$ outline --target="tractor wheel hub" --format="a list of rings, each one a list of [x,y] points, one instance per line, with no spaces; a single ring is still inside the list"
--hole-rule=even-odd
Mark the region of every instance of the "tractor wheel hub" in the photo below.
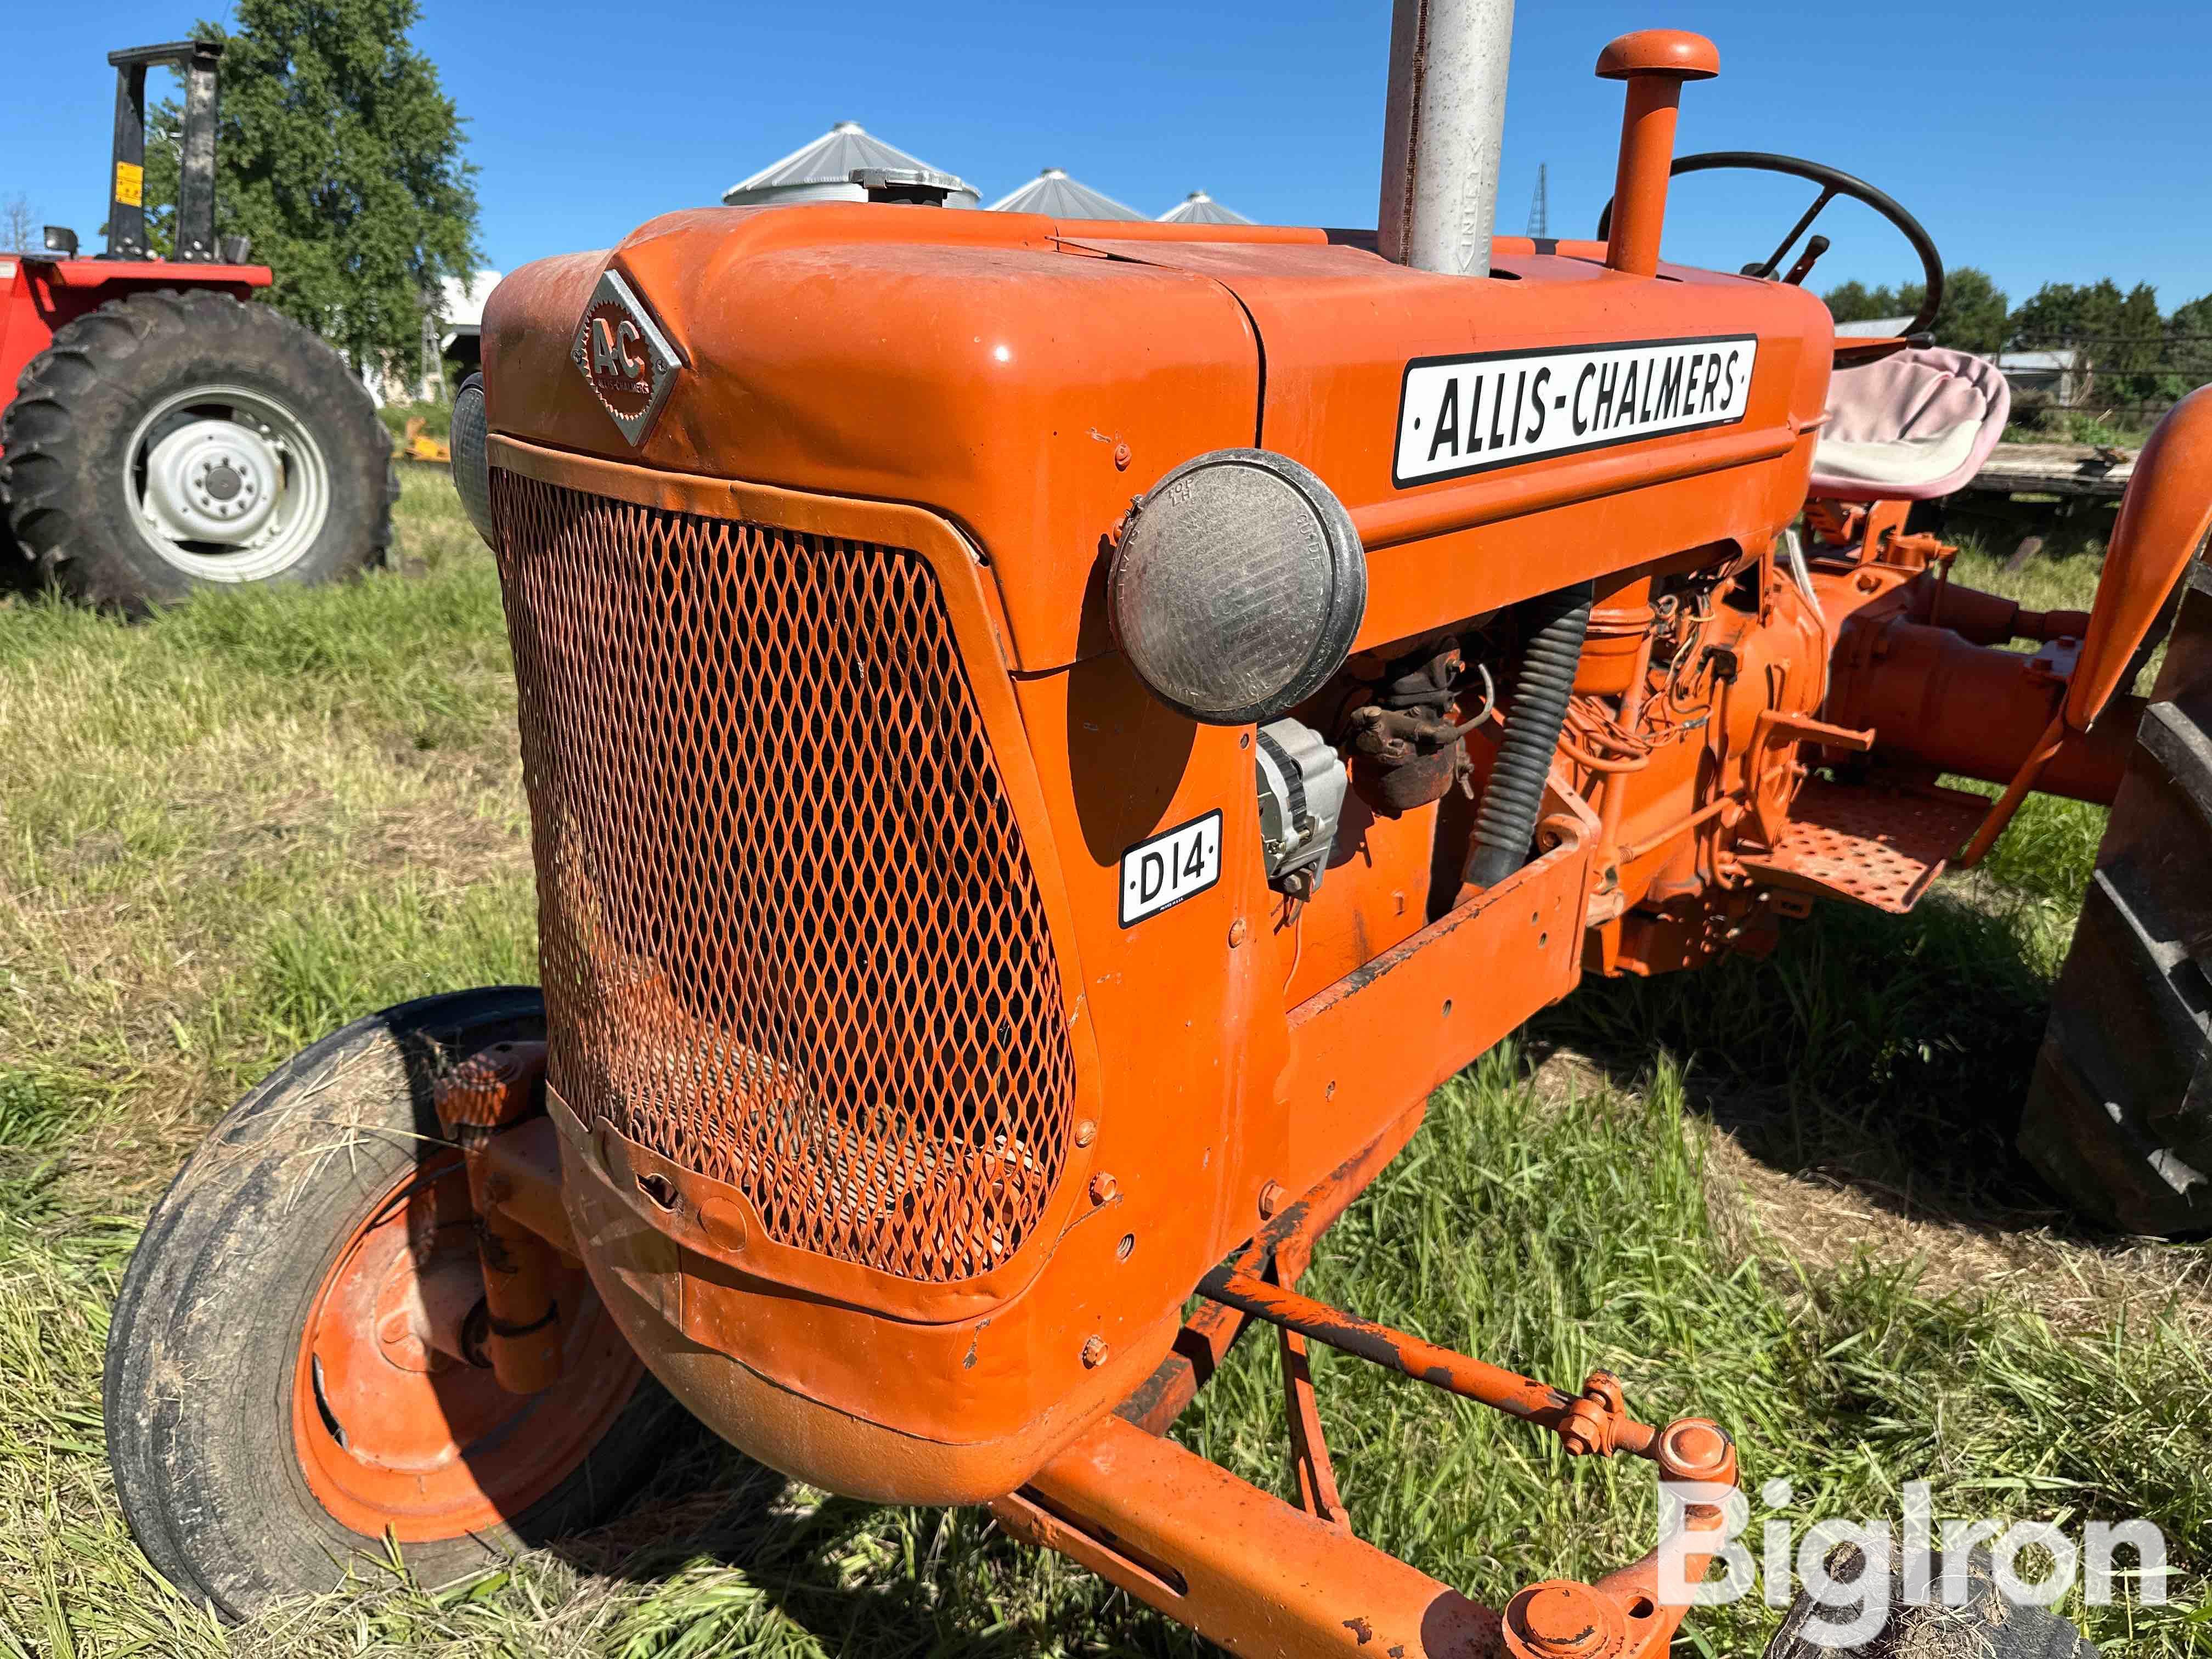
[[[146,410],[130,441],[125,487],[136,529],[145,545],[161,560],[199,580],[236,583],[273,578],[307,557],[320,538],[336,502],[333,472],[323,444],[289,402],[246,386],[208,383],[174,392]]]
[[[236,546],[251,541],[262,531],[284,494],[285,474],[282,457],[261,434],[238,422],[202,418],[182,425],[163,437],[148,454],[144,501],[148,514],[161,529],[179,540]]]

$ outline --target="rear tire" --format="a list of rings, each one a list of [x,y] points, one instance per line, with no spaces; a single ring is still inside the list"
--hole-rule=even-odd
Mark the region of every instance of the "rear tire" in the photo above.
[[[452,1158],[432,1106],[432,1083],[448,1064],[493,1043],[543,1036],[543,1000],[534,988],[492,988],[412,1001],[351,1024],[286,1062],[220,1121],[158,1205],[131,1260],[110,1324],[103,1395],[108,1450],[122,1508],[149,1560],[184,1594],[238,1620],[281,1598],[327,1591],[342,1582],[356,1555],[388,1556],[380,1526],[343,1523],[318,1496],[296,1421],[303,1340],[325,1310],[334,1269],[371,1218]],[[435,1585],[492,1565],[507,1553],[605,1520],[651,1471],[683,1413],[616,1337],[619,1353],[577,1375],[575,1365],[544,1395],[513,1402],[460,1461],[474,1474],[496,1457],[562,1443],[556,1391],[596,1389],[585,1430],[566,1430],[568,1452],[532,1474],[537,1496],[509,1514],[461,1517],[441,1536],[402,1542],[401,1553],[418,1582]],[[378,1427],[374,1405],[359,1406],[355,1437]],[[489,1373],[459,1372],[480,1404]],[[338,1448],[349,1443],[326,1408],[322,1424]],[[426,1250],[410,1214],[409,1249]],[[398,1522],[422,1532],[419,1513]],[[393,1370],[394,1390],[414,1379]]]
[[[2185,574],[2167,656],[2111,815],[2072,946],[2057,986],[2022,1122],[2021,1150],[2075,1208],[2129,1233],[2173,1236],[2212,1231],[2212,570],[2199,558]]]
[[[134,614],[182,600],[198,589],[249,581],[324,582],[349,576],[385,560],[395,486],[388,439],[365,391],[336,353],[313,335],[268,307],[206,289],[137,293],[66,323],[25,370],[0,424],[0,504],[34,576],[85,602]]]

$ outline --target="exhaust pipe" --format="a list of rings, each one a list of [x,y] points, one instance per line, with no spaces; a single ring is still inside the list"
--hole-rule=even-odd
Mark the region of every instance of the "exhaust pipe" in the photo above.
[[[1485,277],[1490,271],[1514,0],[1396,0],[1394,15],[1377,244],[1384,257],[1417,269]]]

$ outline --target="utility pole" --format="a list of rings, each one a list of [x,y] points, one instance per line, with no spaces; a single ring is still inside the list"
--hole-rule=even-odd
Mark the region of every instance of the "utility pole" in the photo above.
[[[1547,164],[1540,163],[1538,178],[1528,216],[1527,234],[1533,238],[1548,238],[1547,182]]]

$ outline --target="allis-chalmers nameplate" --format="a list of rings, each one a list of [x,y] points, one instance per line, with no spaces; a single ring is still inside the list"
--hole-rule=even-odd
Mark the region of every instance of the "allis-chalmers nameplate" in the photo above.
[[[1405,368],[1392,480],[1400,488],[1595,448],[1741,422],[1747,411],[1758,342],[1753,335],[1593,344],[1414,359]]]
[[[601,275],[572,342],[571,357],[605,410],[632,447],[641,445],[672,390],[684,361],[619,273],[611,268]]]

